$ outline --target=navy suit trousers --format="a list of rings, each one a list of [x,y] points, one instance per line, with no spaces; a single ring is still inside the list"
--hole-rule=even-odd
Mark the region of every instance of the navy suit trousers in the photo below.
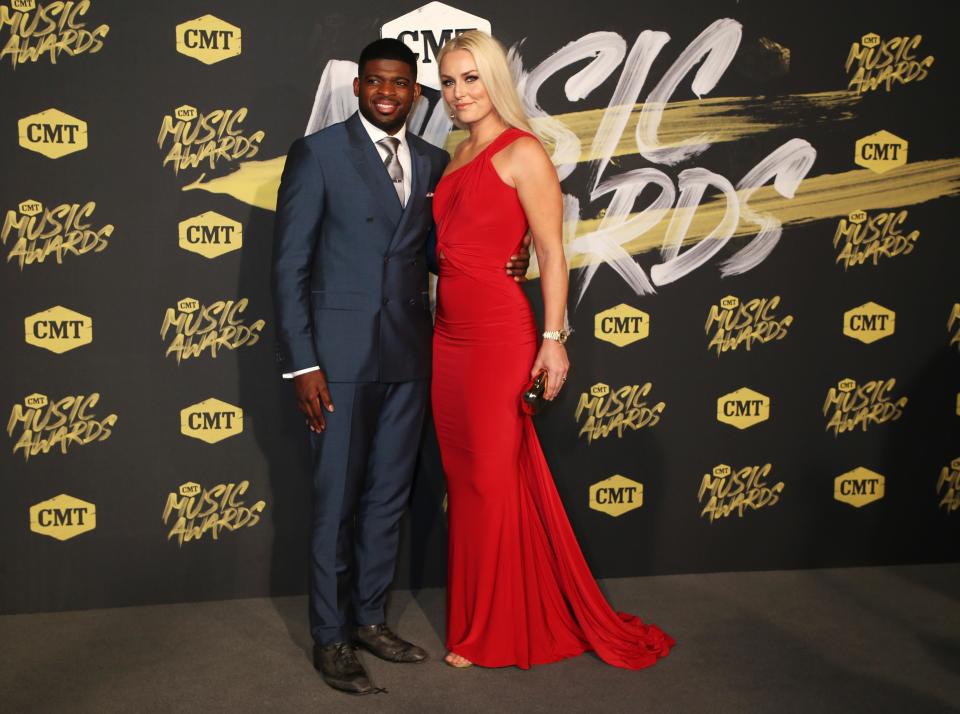
[[[385,600],[394,576],[401,518],[407,506],[429,394],[429,380],[390,383],[365,383],[331,382],[329,386],[335,412],[325,412],[326,432],[310,435],[313,454],[313,512],[310,561],[310,622],[312,638],[321,645],[348,640],[347,624],[350,619],[359,626],[384,623]]]

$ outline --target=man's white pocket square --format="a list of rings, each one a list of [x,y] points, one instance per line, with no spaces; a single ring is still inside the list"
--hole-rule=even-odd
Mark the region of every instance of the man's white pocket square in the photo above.
[[[425,194],[426,199],[427,198],[431,198],[435,195],[434,194],[433,192],[429,192]]]

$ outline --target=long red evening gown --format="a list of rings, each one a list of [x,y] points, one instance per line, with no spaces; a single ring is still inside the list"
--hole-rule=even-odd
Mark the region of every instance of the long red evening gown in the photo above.
[[[601,593],[585,561],[564,510],[530,418],[519,410],[519,398],[538,350],[538,329],[529,303],[518,284],[504,276],[503,264],[518,248],[528,226],[515,189],[503,183],[490,161],[493,154],[527,133],[509,128],[469,163],[445,176],[435,189],[434,214],[438,231],[439,283],[433,350],[432,406],[448,489],[449,551],[447,648],[477,664],[490,667],[515,665],[524,669],[593,650],[609,664],[636,669],[651,665],[668,653],[674,639],[635,616],[614,612]]]

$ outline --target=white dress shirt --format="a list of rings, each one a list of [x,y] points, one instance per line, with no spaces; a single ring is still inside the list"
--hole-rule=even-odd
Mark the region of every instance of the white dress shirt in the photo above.
[[[362,114],[358,113],[361,123],[381,158],[382,162],[388,158],[389,149],[376,143],[381,139],[388,136],[392,136],[400,141],[397,150],[397,156],[403,172],[404,206],[409,199],[411,190],[411,157],[409,148],[406,138],[406,128],[405,124],[393,135],[388,134],[384,131],[370,123]],[[290,379],[301,374],[319,370],[319,366],[313,366],[289,373],[283,373],[283,378]]]

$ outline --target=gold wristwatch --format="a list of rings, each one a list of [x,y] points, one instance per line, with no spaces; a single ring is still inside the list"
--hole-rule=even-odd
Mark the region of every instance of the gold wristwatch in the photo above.
[[[564,345],[570,334],[568,330],[556,330],[554,331],[546,331],[541,334],[544,339],[554,340]]]

